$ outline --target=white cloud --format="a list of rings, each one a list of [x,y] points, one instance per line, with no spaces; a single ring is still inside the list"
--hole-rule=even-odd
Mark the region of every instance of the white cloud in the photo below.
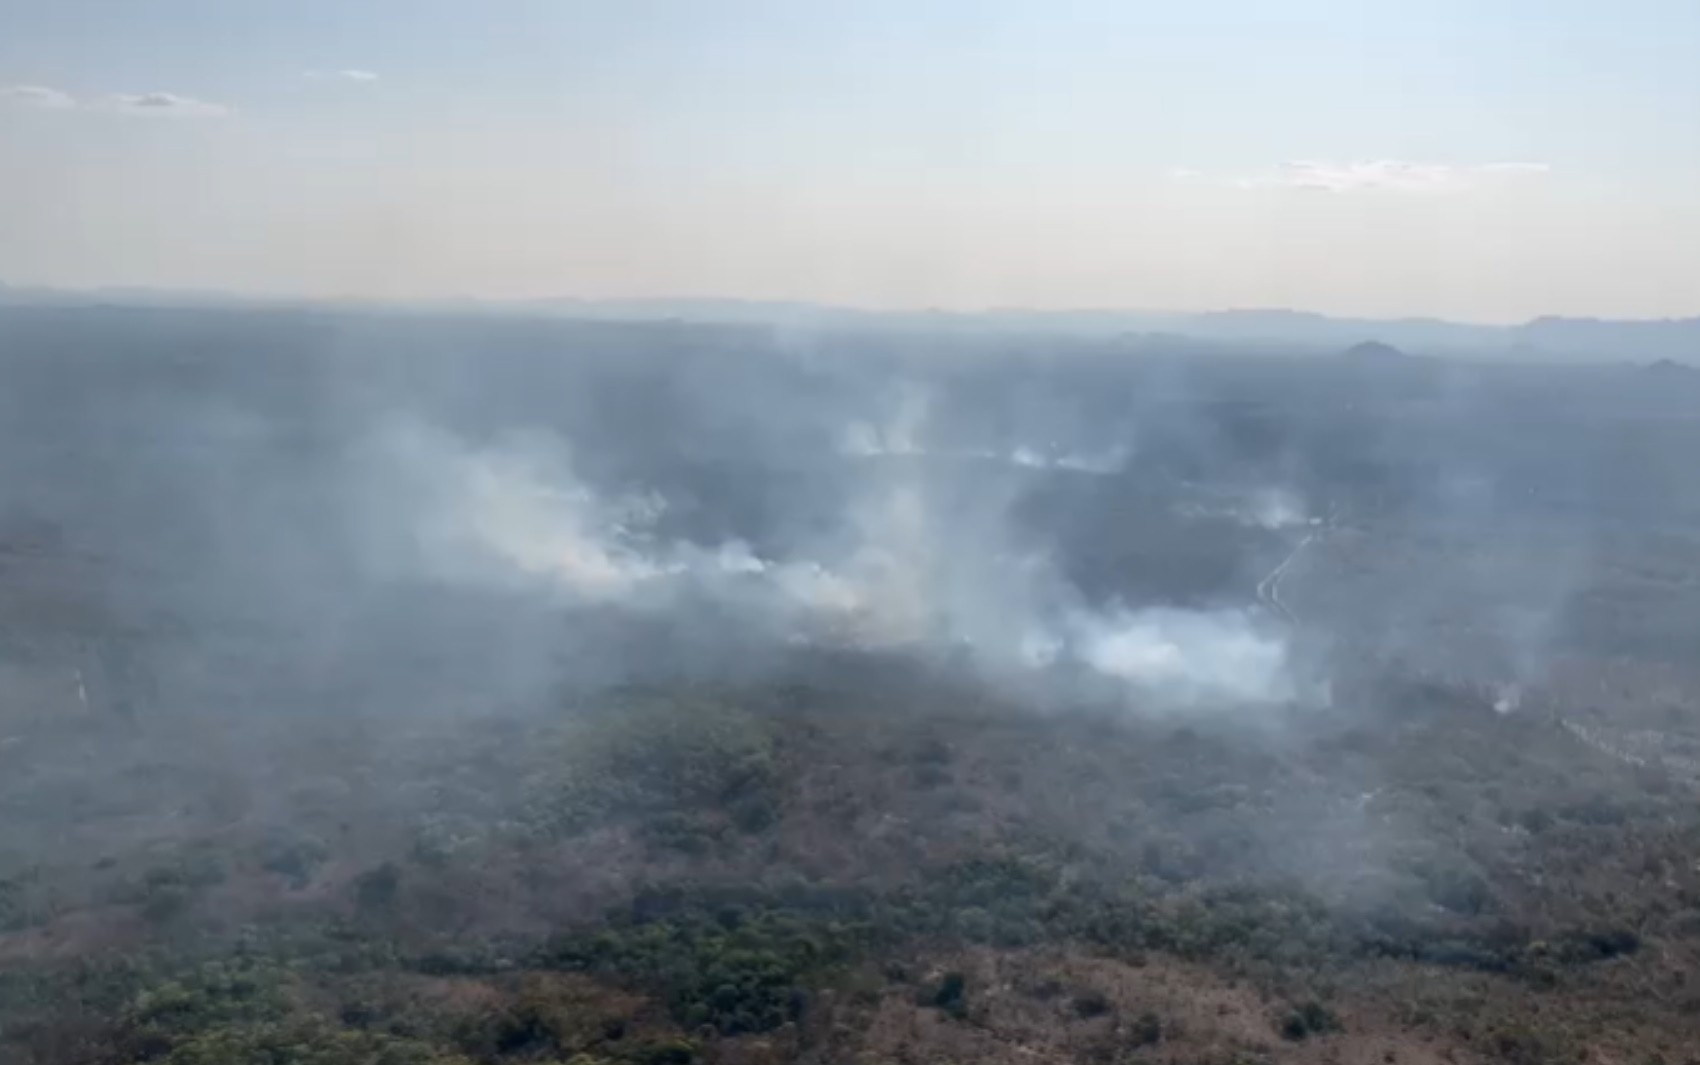
[[[1423,163],[1393,160],[1336,161],[1302,160],[1285,162],[1256,173],[1223,179],[1226,184],[1241,189],[1285,188],[1329,192],[1386,192],[1425,195],[1442,195],[1466,192],[1492,184],[1543,176],[1551,170],[1546,164],[1526,162],[1498,162],[1482,164]],[[1179,181],[1211,180],[1195,170],[1174,170],[1171,177]]]
[[[379,75],[372,71],[361,69],[350,69],[330,70],[310,69],[303,71],[302,76],[309,80],[336,80],[367,83],[379,80]]]
[[[105,108],[127,114],[145,116],[180,117],[222,117],[230,114],[232,109],[226,106],[172,93],[156,91],[136,94],[112,94],[103,101]]]
[[[46,109],[68,109],[76,106],[76,100],[70,95],[59,90],[47,87],[34,85],[14,85],[0,87],[0,100],[10,103]]]

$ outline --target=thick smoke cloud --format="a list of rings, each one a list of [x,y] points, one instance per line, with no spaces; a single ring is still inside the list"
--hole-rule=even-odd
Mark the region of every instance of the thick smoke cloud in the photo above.
[[[646,531],[664,504],[657,496],[603,499],[575,477],[567,449],[546,433],[511,434],[484,448],[475,448],[442,429],[414,420],[395,420],[378,431],[368,445],[373,477],[394,487],[415,508],[390,529],[396,538],[373,560],[379,565],[427,573],[449,582],[505,584],[515,588],[544,587],[583,602],[614,602],[641,595],[648,584],[686,570],[684,557],[668,557],[644,542]],[[387,492],[376,497],[387,505],[394,496]],[[382,525],[385,516],[373,513],[369,520]]]
[[[388,529],[388,538],[370,545],[375,565],[398,576],[544,596],[569,609],[612,608],[642,616],[677,614],[706,603],[773,641],[903,651],[951,657],[1002,681],[1089,679],[1141,713],[1290,703],[1300,692],[1284,635],[1243,608],[1196,610],[1112,602],[1094,605],[1062,576],[1049,545],[1019,538],[1011,517],[1022,481],[992,480],[970,491],[939,482],[932,461],[975,458],[928,441],[930,395],[921,387],[905,387],[884,420],[852,420],[845,426],[843,452],[854,461],[880,459],[883,465],[859,479],[825,529],[759,551],[745,538],[702,542],[663,533],[668,498],[641,483],[600,491],[576,473],[570,442],[546,431],[508,432],[478,443],[414,417],[391,419],[362,447],[365,475],[382,489],[355,494],[380,505],[361,525]],[[1032,447],[1016,441],[1012,469],[1068,469],[1082,463],[1022,461]],[[1261,504],[1284,515],[1284,497]],[[1096,476],[1114,471],[1107,462],[1089,469]]]
[[[1077,631],[1077,651],[1082,661],[1098,672],[1153,693],[1166,702],[1186,707],[1215,703],[1258,704],[1295,699],[1300,694],[1284,642],[1258,626],[1249,611],[1196,612],[1162,608],[1106,615],[1078,615],[1070,620]]]

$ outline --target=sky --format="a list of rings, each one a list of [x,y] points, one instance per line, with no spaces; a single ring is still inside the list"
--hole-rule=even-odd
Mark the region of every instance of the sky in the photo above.
[[[187,287],[290,296],[387,299],[700,296],[817,301],[870,307],[1203,309],[1286,306],[1338,314],[1514,321],[1542,314],[1648,317],[1700,315],[1700,6],[1695,0],[1194,0],[1146,4],[1137,0],[714,0],[0,0],[0,280],[14,285]]]

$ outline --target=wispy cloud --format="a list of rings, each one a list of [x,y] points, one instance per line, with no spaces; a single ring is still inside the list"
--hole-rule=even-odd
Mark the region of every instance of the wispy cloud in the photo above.
[[[1284,162],[1268,169],[1244,175],[1215,178],[1194,170],[1173,170],[1170,175],[1177,181],[1218,183],[1241,189],[1292,189],[1338,193],[1377,192],[1425,195],[1442,195],[1466,192],[1490,185],[1544,176],[1550,169],[1546,164],[1530,162],[1497,162],[1481,164],[1422,163],[1394,160],[1338,161],[1305,160]]]
[[[379,80],[379,75],[374,72],[362,69],[347,69],[333,70],[309,69],[302,72],[302,76],[309,80],[328,81],[332,80],[367,83]]]
[[[99,97],[81,100],[61,90],[35,85],[0,86],[0,103],[45,109],[91,111],[143,116],[220,117],[231,114],[233,109],[228,106],[170,92],[114,93]]]
[[[10,104],[47,109],[68,109],[76,106],[76,100],[69,94],[56,89],[35,85],[0,86],[0,100]]]
[[[145,116],[176,117],[222,117],[230,114],[233,110],[227,106],[169,92],[154,91],[134,94],[111,94],[102,101],[103,108],[126,114]]]

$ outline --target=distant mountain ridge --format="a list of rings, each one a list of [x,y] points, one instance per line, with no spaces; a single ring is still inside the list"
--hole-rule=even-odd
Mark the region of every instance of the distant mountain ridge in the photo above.
[[[1567,361],[1700,362],[1700,318],[1641,320],[1610,320],[1545,316],[1520,325],[1490,326],[1421,318],[1387,320],[1336,318],[1304,312],[1276,310],[1215,312],[1192,316],[1178,331],[1191,336],[1225,340],[1283,342],[1338,349],[1371,340],[1415,354],[1489,354],[1508,359],[1531,360],[1555,358]]]
[[[214,292],[121,288],[74,290],[0,285],[0,306],[38,305],[215,306],[228,308],[315,305],[335,307],[490,314],[511,313],[600,320],[672,319],[807,329],[845,327],[939,329],[972,332],[1011,331],[1078,336],[1162,335],[1213,342],[1337,352],[1370,340],[1416,355],[1466,355],[1523,361],[1700,363],[1700,318],[1628,320],[1543,316],[1519,325],[1483,325],[1428,318],[1374,319],[1337,317],[1288,309],[1236,309],[1198,313],[1143,312],[1108,309],[1050,310],[997,309],[969,312],[939,310],[885,311],[794,301],[765,301],[722,298],[671,298],[488,300],[469,298],[404,302],[273,298]]]
[[[1395,363],[1409,360],[1411,356],[1395,347],[1378,341],[1366,341],[1352,346],[1342,353],[1342,357],[1349,361],[1363,363]]]

